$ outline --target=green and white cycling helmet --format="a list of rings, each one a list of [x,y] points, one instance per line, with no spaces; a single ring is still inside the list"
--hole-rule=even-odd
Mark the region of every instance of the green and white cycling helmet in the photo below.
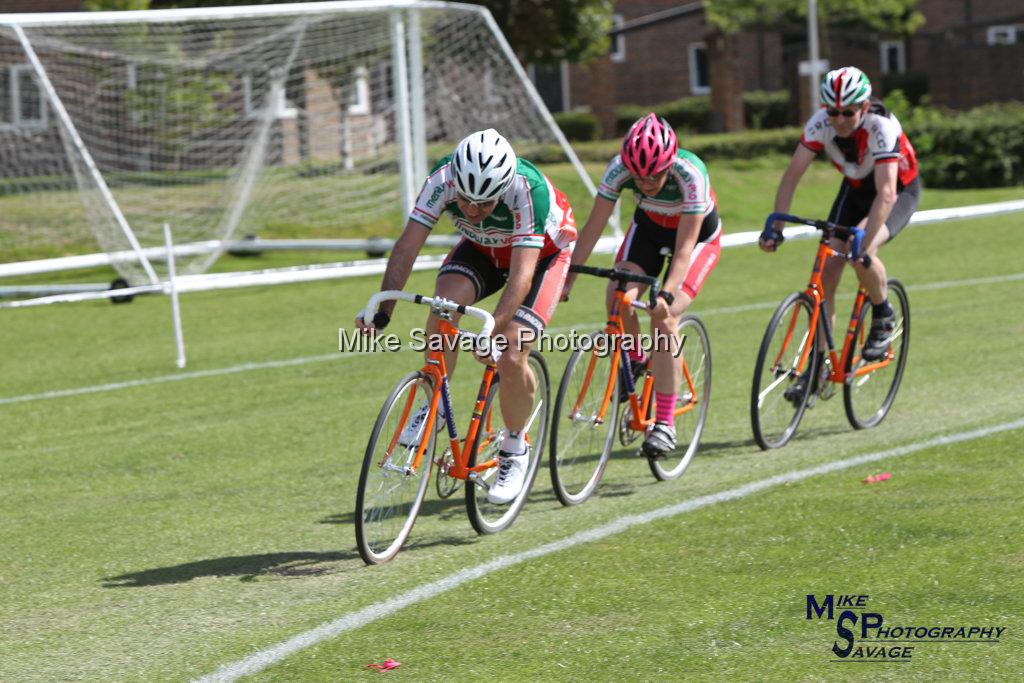
[[[512,183],[515,177],[517,164],[516,156],[509,142],[493,128],[470,134],[457,145],[451,159],[451,165],[458,193],[464,198],[477,203],[486,203],[499,199]]]
[[[872,90],[870,82],[866,75],[856,67],[848,66],[828,72],[821,83],[820,94],[822,104],[827,107],[841,108],[862,103],[870,97]]]

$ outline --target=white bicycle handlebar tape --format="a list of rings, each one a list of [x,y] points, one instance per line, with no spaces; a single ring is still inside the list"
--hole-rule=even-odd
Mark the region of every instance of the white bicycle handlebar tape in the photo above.
[[[435,305],[435,298],[410,293],[399,290],[379,291],[371,296],[361,316],[364,321],[372,321],[382,302],[392,300],[401,300],[430,306]],[[482,328],[478,336],[489,336],[493,331],[495,323],[492,314],[482,309],[470,306],[464,306],[461,312],[482,321]],[[459,312],[460,305],[454,302],[438,298],[436,302],[444,311]]]

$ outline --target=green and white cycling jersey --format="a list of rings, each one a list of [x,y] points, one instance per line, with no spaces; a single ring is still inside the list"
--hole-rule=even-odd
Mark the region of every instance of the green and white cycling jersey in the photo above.
[[[661,191],[653,197],[644,196],[637,187],[630,173],[617,154],[607,167],[598,190],[598,195],[615,202],[624,190],[633,190],[638,203],[638,209],[644,212],[655,223],[666,228],[677,228],[681,214],[699,214],[707,216],[716,210],[717,201],[709,179],[706,166],[698,156],[687,150],[679,149],[676,157],[668,171],[668,177]]]
[[[424,184],[409,218],[432,230],[443,212],[447,212],[458,232],[491,258],[498,267],[508,268],[511,258],[511,250],[515,247],[541,248],[541,257],[560,251],[570,246],[577,236],[571,208],[566,197],[529,161],[517,158],[517,173],[511,185],[500,198],[493,212],[479,224],[469,222],[459,209],[456,201],[457,193],[449,155],[438,162]]]

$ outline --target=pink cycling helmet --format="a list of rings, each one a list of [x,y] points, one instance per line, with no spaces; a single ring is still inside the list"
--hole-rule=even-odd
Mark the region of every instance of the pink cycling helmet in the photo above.
[[[644,178],[659,174],[670,166],[676,156],[678,148],[677,138],[670,124],[663,118],[658,117],[652,112],[635,122],[623,140],[620,156],[625,166],[633,175]]]

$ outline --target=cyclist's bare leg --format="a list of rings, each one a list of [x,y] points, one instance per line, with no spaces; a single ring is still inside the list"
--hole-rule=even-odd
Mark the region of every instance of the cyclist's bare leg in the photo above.
[[[499,384],[499,399],[503,421],[509,431],[516,432],[521,431],[526,425],[531,415],[536,387],[535,379],[528,366],[529,356],[535,334],[532,329],[514,320],[503,332],[509,343],[508,348],[504,350],[498,362]]]
[[[446,273],[438,277],[435,286],[434,296],[444,298],[465,305],[473,305],[476,300],[476,292],[475,287],[470,279],[457,273]],[[453,376],[458,355],[457,351],[446,350],[444,354],[446,367],[449,377]],[[438,318],[431,314],[428,318],[426,324],[427,338],[429,342],[438,331]],[[453,324],[458,325],[460,314],[452,313]],[[429,345],[424,355],[429,355]]]
[[[651,362],[654,375],[654,391],[665,394],[675,394],[680,386],[681,376],[681,366],[676,353],[679,349],[678,325],[681,316],[692,302],[691,298],[681,291],[677,291],[668,315],[663,317],[652,315],[652,333],[656,343]]]

